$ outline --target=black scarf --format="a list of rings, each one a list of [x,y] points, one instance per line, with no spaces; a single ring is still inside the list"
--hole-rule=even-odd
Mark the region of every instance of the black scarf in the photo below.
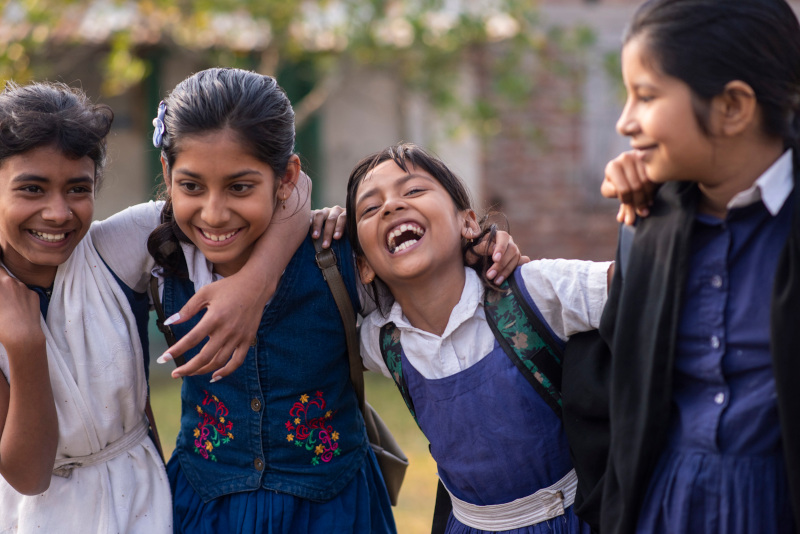
[[[668,183],[661,188],[649,217],[639,222],[623,280],[617,269],[600,326],[600,338],[579,348],[590,350],[570,360],[570,356],[579,352],[568,348],[565,358],[564,381],[565,424],[579,478],[576,512],[604,533],[635,533],[639,513],[653,472],[666,440],[671,408],[672,375],[682,294],[688,270],[691,234],[700,193],[694,183]],[[800,387],[796,383],[800,376],[800,188],[796,187],[790,201],[794,203],[792,229],[777,268],[772,302],[771,347],[784,452],[796,525],[800,525]],[[597,460],[607,449],[608,458],[605,473],[596,468]],[[610,419],[611,432],[597,432]],[[587,391],[595,391],[595,398],[588,398]],[[597,384],[606,376],[604,388]]]

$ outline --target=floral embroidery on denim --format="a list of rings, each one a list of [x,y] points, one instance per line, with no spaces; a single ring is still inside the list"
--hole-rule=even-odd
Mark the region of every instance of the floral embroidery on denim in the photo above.
[[[195,406],[200,420],[193,431],[195,448],[194,452],[207,459],[217,462],[214,450],[234,439],[232,431],[233,425],[232,421],[228,419],[229,412],[225,405],[215,396],[204,390],[205,396],[201,405]]]
[[[311,465],[319,465],[320,461],[326,463],[341,454],[338,441],[340,436],[338,432],[333,430],[331,422],[336,412],[326,408],[326,402],[321,391],[317,391],[313,397],[304,393],[289,411],[290,419],[286,421],[285,426],[288,432],[286,437],[287,441],[314,453],[311,459]]]

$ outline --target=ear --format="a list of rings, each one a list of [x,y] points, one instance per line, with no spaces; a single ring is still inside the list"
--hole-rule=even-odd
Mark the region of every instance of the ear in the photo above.
[[[376,276],[375,272],[363,256],[359,256],[356,261],[359,274],[362,283],[366,285],[370,283],[374,280]]]
[[[299,157],[294,153],[289,159],[284,176],[281,178],[277,193],[278,199],[282,201],[287,201],[297,184],[301,174],[301,165]]]
[[[162,177],[165,183],[167,194],[171,196],[171,186],[172,184],[171,179],[171,175],[169,169],[168,164],[163,155],[162,155],[160,159],[162,167]]]
[[[722,92],[712,99],[712,113],[711,124],[715,126],[714,130],[725,137],[734,137],[744,132],[756,124],[758,113],[758,106],[754,90],[746,83],[740,80],[735,80],[727,83]]]
[[[468,240],[475,238],[479,235],[481,230],[477,218],[476,214],[473,209],[470,209],[460,212],[464,218],[462,228],[462,237]]]

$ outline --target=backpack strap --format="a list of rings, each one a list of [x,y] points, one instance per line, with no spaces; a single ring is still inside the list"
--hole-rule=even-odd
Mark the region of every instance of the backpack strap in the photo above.
[[[400,341],[400,331],[393,322],[389,322],[382,327],[380,331],[380,348],[383,359],[415,422],[419,425],[414,407],[413,402],[408,391],[407,385],[402,368],[402,347]]]
[[[561,384],[563,355],[562,343],[555,339],[525,299],[513,274],[498,290],[486,290],[484,304],[487,321],[500,345],[506,354],[553,411],[560,417],[562,416]]]

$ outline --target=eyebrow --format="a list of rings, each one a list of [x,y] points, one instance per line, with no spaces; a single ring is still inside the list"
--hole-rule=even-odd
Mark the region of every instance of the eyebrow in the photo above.
[[[51,179],[36,174],[28,173],[23,173],[14,177],[11,181],[12,184],[25,183],[31,183],[29,182],[47,184],[51,182]],[[70,178],[67,181],[67,185],[90,183],[94,184],[94,178],[89,176],[80,176],[76,177]]]
[[[435,181],[430,177],[421,173],[408,173],[401,178],[396,181],[395,185],[403,186],[407,182],[415,178],[422,178],[428,181]],[[380,189],[376,187],[373,187],[365,192],[356,199],[356,207],[365,199],[369,197],[373,196],[377,194]]]
[[[254,174],[261,175],[261,172],[254,169],[250,169],[248,168],[232,174],[222,177],[226,181],[230,181],[235,180],[247,175]],[[182,168],[176,168],[175,172],[189,177],[195,179],[201,179],[203,178],[202,174]]]

